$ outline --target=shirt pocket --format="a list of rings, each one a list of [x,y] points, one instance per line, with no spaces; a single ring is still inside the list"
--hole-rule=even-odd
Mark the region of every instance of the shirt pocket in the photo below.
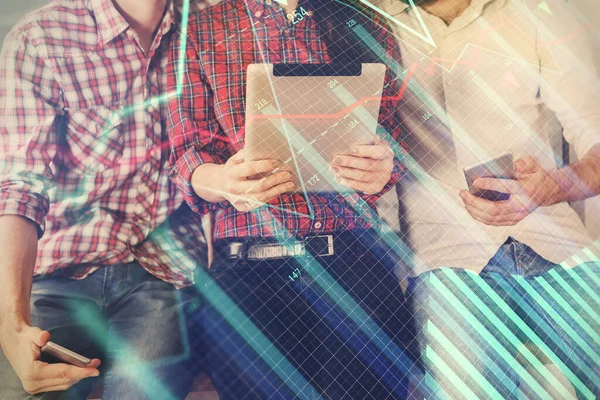
[[[64,157],[64,164],[67,169],[75,173],[87,175],[93,175],[118,166],[122,158],[124,147],[124,141],[122,129],[123,121],[117,110],[102,106],[95,106],[90,108],[71,110],[67,114],[65,138],[66,145]]]

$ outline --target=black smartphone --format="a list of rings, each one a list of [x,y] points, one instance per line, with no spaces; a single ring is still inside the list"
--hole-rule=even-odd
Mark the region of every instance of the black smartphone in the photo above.
[[[514,179],[516,179],[514,167],[514,161],[512,152],[508,151],[500,155],[479,163],[464,168],[464,172],[470,193],[478,197],[491,201],[500,201],[510,199],[510,194],[496,191],[479,189],[473,186],[473,181],[478,178]]]
[[[41,349],[42,355],[46,355],[45,359],[50,362],[62,362],[81,367],[86,367],[90,364],[91,360],[83,356],[68,349],[53,342],[49,341]]]

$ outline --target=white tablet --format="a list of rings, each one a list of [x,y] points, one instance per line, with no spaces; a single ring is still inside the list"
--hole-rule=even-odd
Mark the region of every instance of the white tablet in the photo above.
[[[247,80],[245,132],[245,160],[278,159],[290,165],[295,173],[295,181],[298,192],[314,192],[337,191],[329,166],[336,154],[346,153],[355,144],[372,144],[375,138],[386,69],[384,64],[357,64],[350,65],[322,64],[252,64],[248,67]]]

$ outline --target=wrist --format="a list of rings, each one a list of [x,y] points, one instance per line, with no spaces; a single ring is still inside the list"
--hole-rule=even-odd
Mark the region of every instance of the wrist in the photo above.
[[[0,314],[0,337],[9,332],[19,332],[25,327],[30,326],[29,318],[23,312],[15,311],[3,310]]]
[[[192,174],[192,186],[197,196],[198,196],[204,200],[213,203],[217,203],[226,200],[221,191],[213,186],[214,183],[222,182],[225,165],[221,164],[206,163],[197,167]]]
[[[545,200],[542,205],[547,206],[569,201],[569,192],[568,185],[566,188],[564,183],[565,179],[564,175],[562,171],[558,169],[554,169],[547,172],[549,177],[547,184],[547,195]]]

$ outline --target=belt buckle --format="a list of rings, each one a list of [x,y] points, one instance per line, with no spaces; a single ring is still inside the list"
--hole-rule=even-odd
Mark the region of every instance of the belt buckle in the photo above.
[[[244,257],[244,251],[245,243],[241,242],[235,242],[230,244],[230,253],[227,257],[227,258],[234,259],[240,259]]]
[[[291,257],[302,257],[308,253],[306,246],[311,239],[322,238],[327,239],[327,247],[324,252],[314,255],[321,257],[334,255],[334,246],[333,235],[319,235],[306,237],[301,241],[297,241],[290,244],[277,243],[248,246],[247,253],[247,259],[252,260],[270,260]]]
[[[304,244],[298,242],[291,245],[281,243],[263,244],[256,245],[248,247],[248,254],[247,258],[251,260],[267,260],[280,259],[290,257],[304,256],[306,252]]]
[[[322,257],[325,256],[330,256],[334,255],[334,248],[333,235],[319,235],[315,236],[311,236],[306,238],[305,241],[309,240],[313,238],[326,238],[327,240],[327,249],[326,253],[317,254],[316,256]]]

